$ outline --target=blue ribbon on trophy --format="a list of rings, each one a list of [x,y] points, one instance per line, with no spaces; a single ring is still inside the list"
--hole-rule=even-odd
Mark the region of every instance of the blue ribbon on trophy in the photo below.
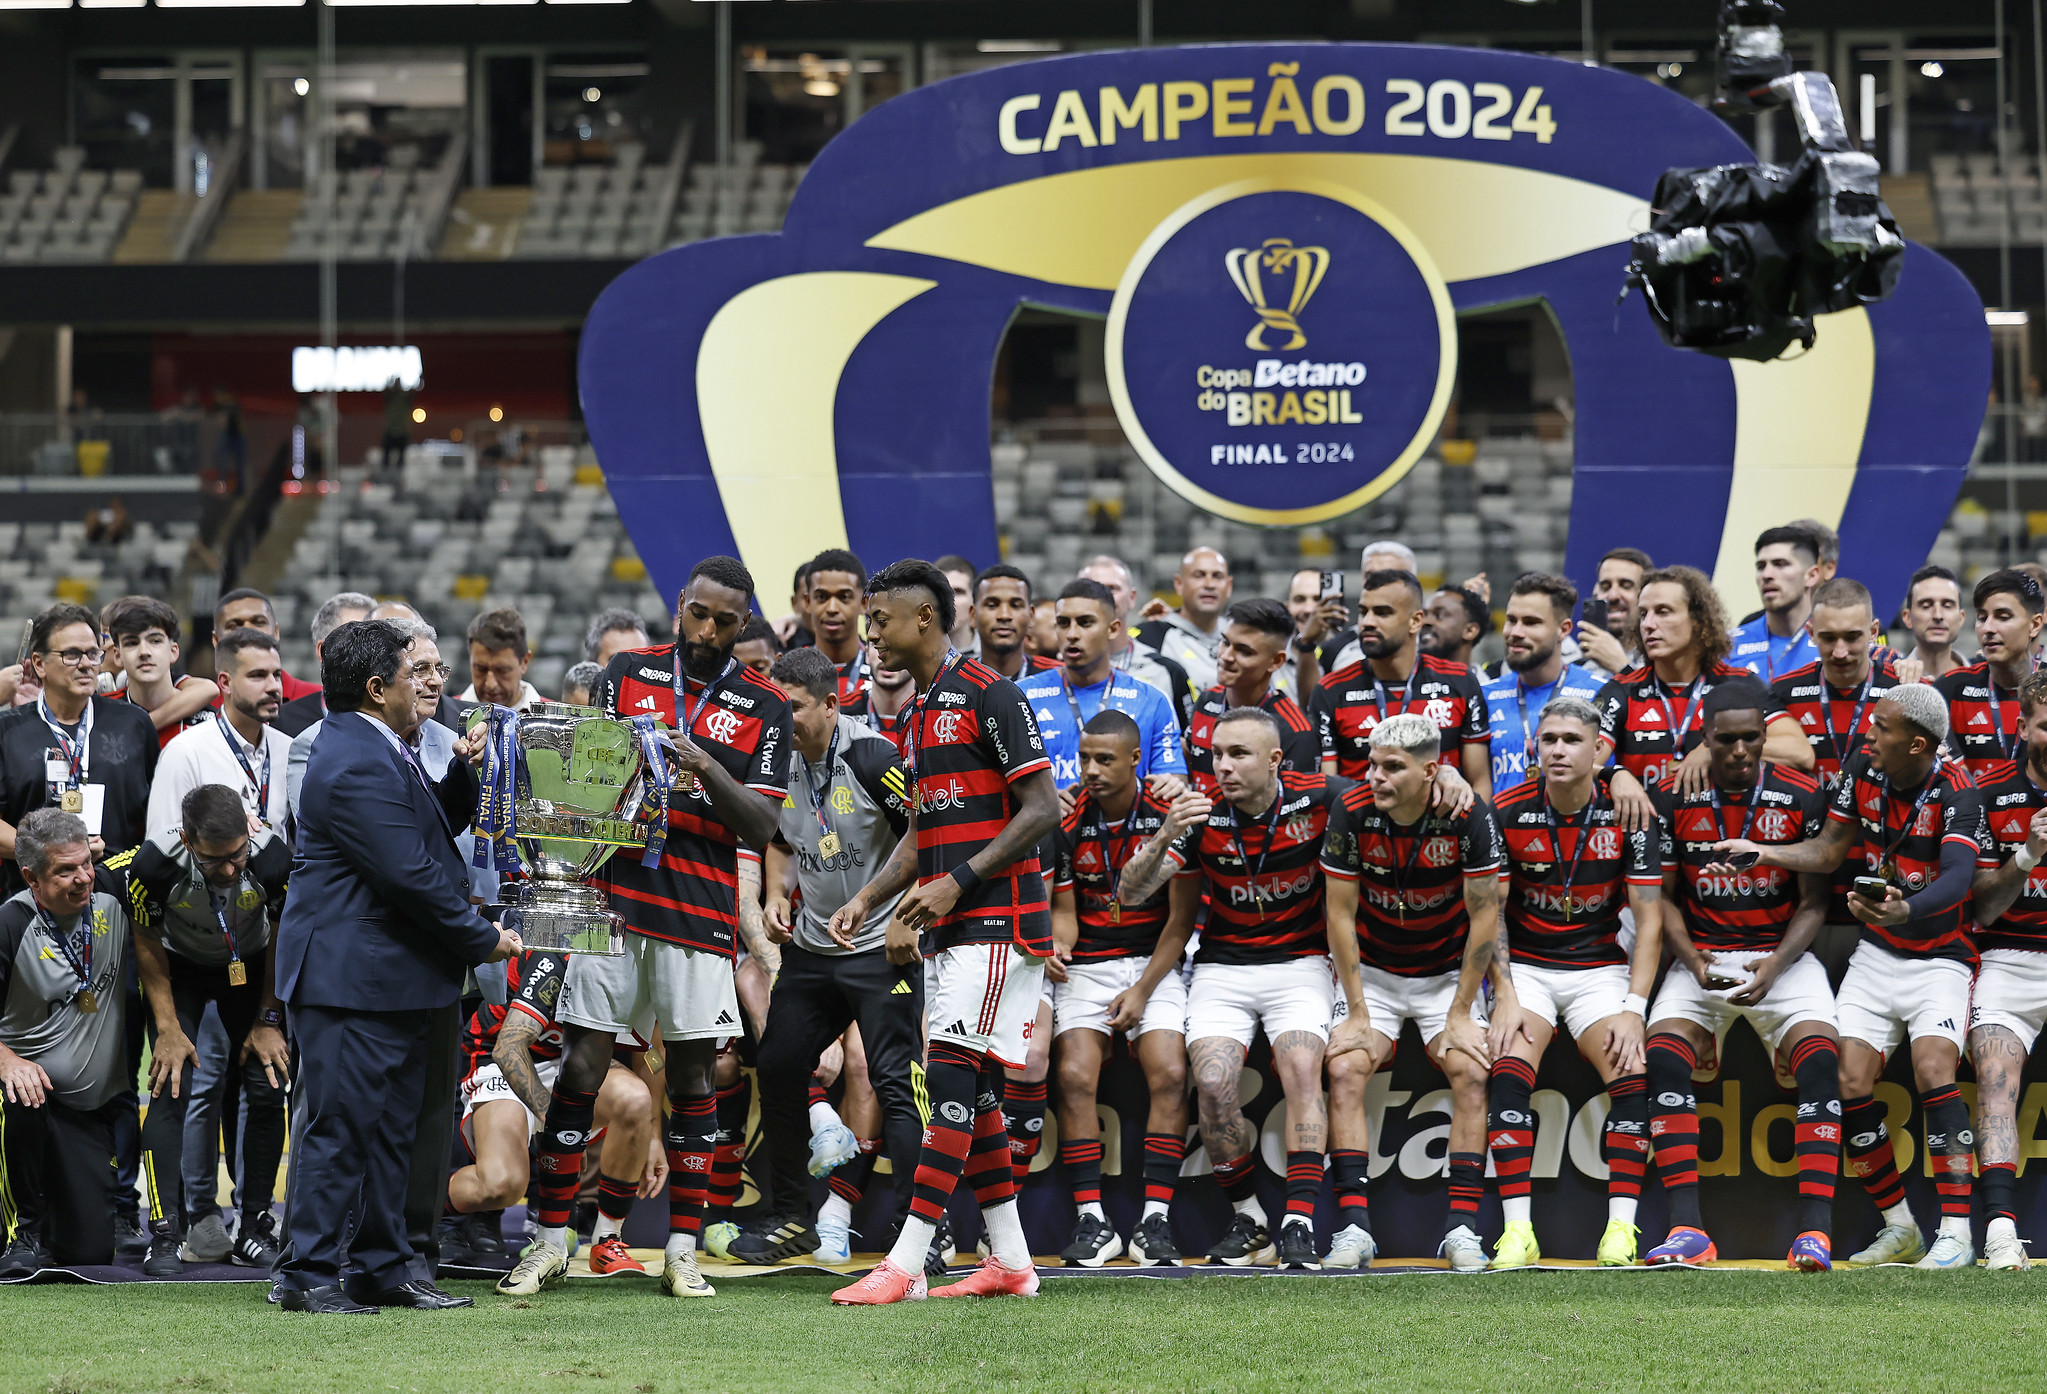
[[[521,715],[515,710],[493,705],[488,713],[477,832],[471,865],[496,871],[501,875],[524,875],[514,836],[514,804],[518,774],[518,734]]]
[[[639,714],[630,718],[647,767],[639,815],[647,820],[648,837],[641,861],[643,867],[656,868],[665,849],[672,778],[661,738],[663,728],[652,714]]]

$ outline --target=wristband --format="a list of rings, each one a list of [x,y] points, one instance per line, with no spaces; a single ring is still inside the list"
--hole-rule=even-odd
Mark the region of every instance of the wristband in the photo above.
[[[2030,845],[2021,847],[2018,853],[2013,857],[2014,862],[2022,871],[2029,872],[2038,864],[2040,859],[2031,850]]]
[[[970,864],[964,862],[949,873],[963,894],[969,892],[983,880],[978,873],[974,871]]]
[[[1623,1011],[1635,1014],[1646,1019],[1649,1004],[1647,998],[1641,994],[1630,992],[1624,998]]]

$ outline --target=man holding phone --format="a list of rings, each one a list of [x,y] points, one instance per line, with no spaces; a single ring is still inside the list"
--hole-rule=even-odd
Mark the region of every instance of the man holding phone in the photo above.
[[[1746,836],[1719,842],[1708,875],[1733,874],[1735,857],[1757,853],[1756,865],[1800,873],[1832,873],[1853,850],[1861,868],[1847,902],[1864,929],[1837,997],[1841,1038],[1840,1089],[1850,1162],[1885,1221],[1874,1242],[1848,1260],[1857,1266],[1904,1261],[1935,1269],[1972,1267],[1970,1115],[1955,1080],[1969,1010],[1974,956],[1966,910],[1983,816],[1982,794],[1960,764],[1942,760],[1940,750],[1949,730],[1947,705],[1931,685],[1911,684],[1893,690],[1877,703],[1868,740],[1845,764],[1822,834],[1792,845],[1767,845]],[[1908,1205],[1885,1123],[1885,1107],[1872,1097],[1888,1053],[1908,1040],[1942,1212],[1939,1233],[1929,1251]]]
[[[1831,1270],[1831,1213],[1840,1152],[1839,1053],[1833,994],[1824,967],[1809,950],[1828,910],[1828,877],[1758,867],[1750,853],[1730,860],[1714,849],[1732,835],[1775,846],[1819,837],[1827,818],[1827,794],[1817,777],[1762,759],[1769,694],[1754,680],[1735,680],[1714,689],[1704,702],[1704,737],[1711,779],[1706,789],[1682,795],[1666,784],[1653,791],[1662,827],[1666,938],[1676,958],[1650,1013],[1646,1057],[1656,1162],[1672,1211],[1669,1237],[1644,1257],[1649,1265],[1710,1263],[1718,1256],[1700,1215],[1697,1162],[1699,1127],[1693,1084],[1695,1068],[1717,1064],[1718,1044],[1736,1018],[1747,1018],[1777,1063],[1779,1074],[1796,1078],[1799,1098],[1795,1124],[1801,1218],[1786,1264],[1807,1273]],[[1735,871],[1714,875],[1708,864],[1729,860]]]

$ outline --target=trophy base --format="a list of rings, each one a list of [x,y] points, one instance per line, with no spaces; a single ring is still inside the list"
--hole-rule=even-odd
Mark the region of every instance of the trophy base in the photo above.
[[[623,918],[610,910],[604,894],[586,886],[560,886],[529,883],[521,888],[520,901],[506,906],[500,920],[503,928],[518,933],[526,948],[610,957],[623,956],[626,951]]]

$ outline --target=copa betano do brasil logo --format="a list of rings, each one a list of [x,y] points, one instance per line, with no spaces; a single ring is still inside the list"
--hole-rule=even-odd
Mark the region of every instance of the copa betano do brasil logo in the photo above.
[[[1113,401],[1126,434],[1145,461],[1171,486],[1200,505],[1243,521],[1301,523],[1349,513],[1394,485],[1430,443],[1441,421],[1455,377],[1456,344],[1448,289],[1418,241],[1391,214],[1351,188],[1283,177],[1235,181],[1193,200],[1162,222],[1132,260],[1113,299],[1107,334],[1107,364]]]

